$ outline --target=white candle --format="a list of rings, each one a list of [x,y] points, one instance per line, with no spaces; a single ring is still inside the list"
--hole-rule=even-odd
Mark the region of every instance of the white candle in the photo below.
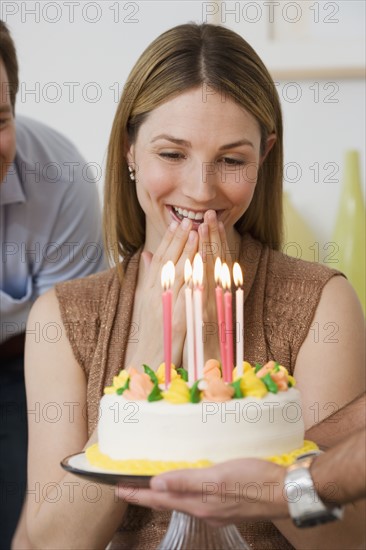
[[[241,287],[243,284],[243,278],[241,269],[239,264],[236,261],[233,268],[233,276],[235,284],[237,288],[236,293],[236,358],[237,374],[240,378],[243,374],[244,346],[244,292]]]
[[[193,292],[194,314],[195,342],[195,356],[196,374],[198,380],[203,377],[204,358],[203,345],[203,327],[202,304],[202,292],[203,270],[203,265],[202,258],[198,252],[195,256],[193,264],[193,282],[194,288]]]
[[[196,380],[195,363],[194,340],[194,320],[193,316],[192,295],[192,291],[189,286],[192,275],[192,268],[189,259],[186,259],[184,271],[185,285],[186,283],[185,293],[186,315],[187,337],[188,359],[188,383],[191,387]]]

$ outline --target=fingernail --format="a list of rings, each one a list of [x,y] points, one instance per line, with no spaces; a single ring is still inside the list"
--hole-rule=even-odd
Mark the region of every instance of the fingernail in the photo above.
[[[184,218],[182,222],[181,223],[182,228],[186,230],[187,229],[190,227],[191,223],[191,222],[188,218]]]
[[[201,231],[202,237],[207,237],[209,232],[208,231],[208,225],[206,223],[202,223],[200,227],[201,227]]]
[[[189,235],[188,240],[189,243],[193,243],[196,239],[196,234],[197,234],[194,230],[190,231]]]
[[[170,223],[169,228],[169,230],[174,231],[175,231],[179,224],[178,223],[176,220],[174,220]]]
[[[216,221],[216,212],[214,210],[210,210],[209,212],[208,210],[207,218],[208,216],[208,221],[212,223]]]
[[[167,486],[166,482],[158,477],[157,478],[153,478],[151,482],[151,488],[155,490],[160,491],[162,492],[167,490]]]

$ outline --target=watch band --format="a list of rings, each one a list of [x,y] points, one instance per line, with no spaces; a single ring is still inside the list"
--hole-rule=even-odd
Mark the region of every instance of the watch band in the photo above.
[[[327,506],[319,497],[315,488],[313,480],[310,473],[309,468],[315,456],[321,453],[321,451],[316,451],[303,456],[299,457],[295,463],[288,468],[285,478],[285,491],[288,503],[290,515],[295,525],[301,528],[315,526],[343,518],[343,507],[336,506],[332,507]]]

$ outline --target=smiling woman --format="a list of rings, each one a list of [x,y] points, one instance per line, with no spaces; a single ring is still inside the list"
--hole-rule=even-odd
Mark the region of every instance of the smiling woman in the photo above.
[[[282,116],[275,85],[257,54],[242,37],[221,26],[188,24],[176,27],[159,36],[144,52],[132,70],[117,109],[109,143],[104,208],[105,239],[115,266],[103,274],[61,284],[37,301],[31,313],[29,324],[57,322],[62,329],[58,342],[27,343],[27,396],[29,409],[52,403],[78,403],[72,422],[63,418],[55,425],[45,421],[30,423],[29,470],[30,486],[69,486],[75,479],[59,469],[61,459],[95,443],[98,406],[105,386],[109,386],[119,370],[132,366],[139,371],[146,362],[156,371],[163,357],[160,272],[167,260],[174,262],[172,362],[178,367],[188,365],[185,313],[184,263],[200,251],[204,257],[206,278],[203,296],[203,319],[205,327],[217,326],[214,296],[214,266],[217,256],[231,264],[236,260],[244,271],[245,327],[243,346],[246,361],[264,363],[274,358],[295,375],[302,398],[304,425],[308,429],[329,414],[329,402],[343,408],[363,391],[363,315],[351,286],[336,270],[290,258],[279,252],[282,230]],[[72,501],[52,488],[46,501],[29,503],[28,512],[30,536],[35,547],[105,547],[112,539],[111,548],[152,549],[163,537],[170,515],[115,501],[113,492],[105,487],[93,503],[85,498],[86,484],[79,481]],[[361,510],[357,506],[350,508],[342,525],[320,527],[305,537],[285,522],[278,525],[241,523],[238,528],[253,548],[284,549],[295,547],[338,548],[360,547]],[[313,341],[311,326],[324,326],[330,321],[338,328],[339,338],[332,343]],[[220,357],[218,333],[206,337],[205,359]],[[347,364],[347,383],[343,371]]]

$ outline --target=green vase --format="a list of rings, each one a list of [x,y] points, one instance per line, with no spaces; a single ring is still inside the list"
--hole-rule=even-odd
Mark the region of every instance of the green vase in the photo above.
[[[359,152],[351,150],[346,152],[340,203],[333,236],[333,242],[337,248],[337,253],[338,263],[331,266],[341,271],[345,274],[357,293],[365,315],[365,206],[361,181]]]

